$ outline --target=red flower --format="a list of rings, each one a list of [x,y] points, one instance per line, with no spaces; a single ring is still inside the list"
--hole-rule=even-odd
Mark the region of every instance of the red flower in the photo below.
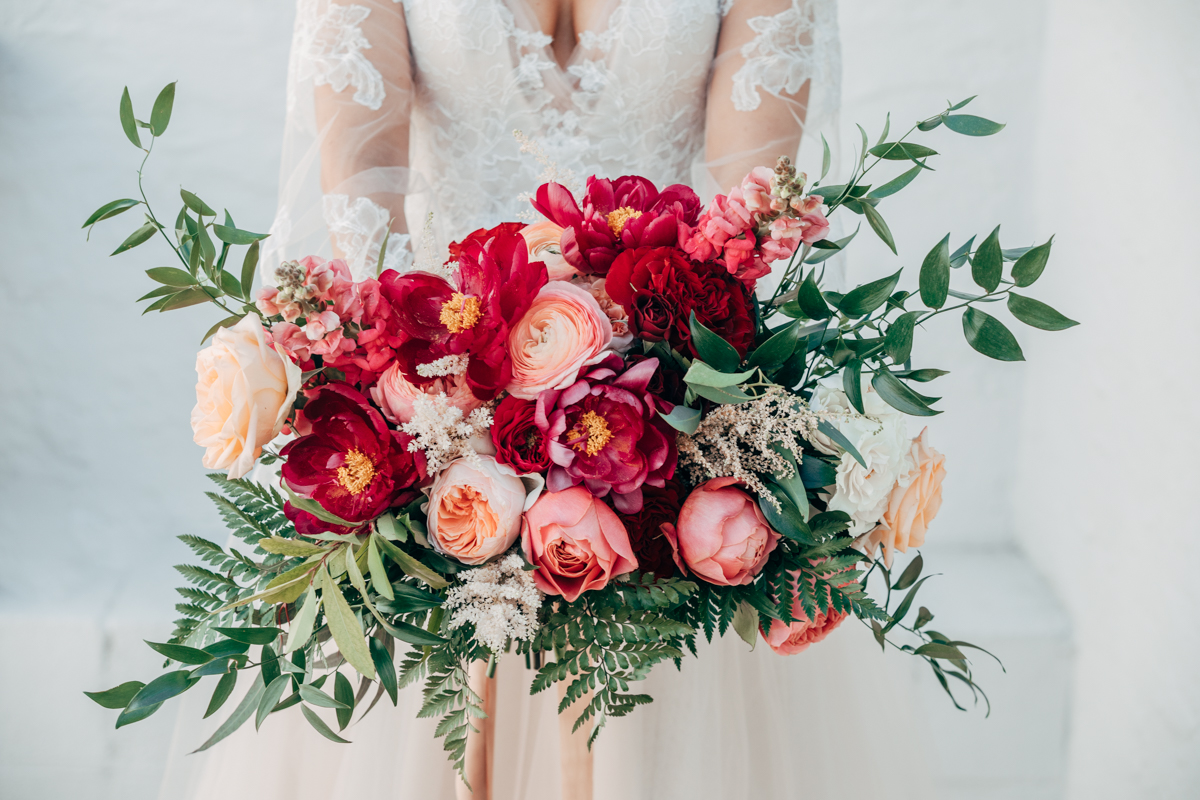
[[[699,322],[723,337],[744,357],[753,341],[754,328],[746,289],[721,266],[708,262],[693,262],[674,247],[658,247],[626,251],[615,260],[606,281],[606,288],[610,296],[626,310],[633,333],[649,341],[666,341],[675,349],[697,355],[691,344],[690,315],[694,311]]]
[[[491,436],[497,451],[496,460],[511,467],[521,474],[543,473],[550,467],[551,463],[545,447],[543,434],[535,424],[536,402],[517,398],[509,395],[494,409]]]
[[[662,529],[663,524],[676,525],[684,494],[677,481],[669,480],[662,488],[643,486],[643,507],[638,513],[618,515],[626,528],[632,548],[642,571],[652,573],[660,579],[675,576],[677,570],[670,541]]]
[[[327,384],[304,407],[305,420],[311,432],[289,443],[280,451],[285,460],[282,470],[283,481],[298,495],[315,500],[330,513],[352,522],[368,522],[392,506],[416,498],[416,486],[425,476],[423,456],[408,452],[409,437],[402,432],[389,430],[381,414],[368,404],[367,398],[345,384]],[[311,532],[313,528],[332,529],[306,513],[293,510],[299,518],[293,518],[299,532]]]
[[[555,182],[540,186],[532,205],[549,219],[565,228],[561,241],[562,254],[566,261],[583,273],[606,274],[618,254],[624,250],[647,246],[659,247],[677,244],[681,226],[690,227],[698,221],[700,210],[700,200],[690,188],[679,184],[668,186],[660,193],[648,179],[635,176],[624,176],[614,180],[593,178],[588,179],[582,211],[570,191]]]
[[[522,317],[540,288],[548,281],[544,263],[529,261],[525,240],[511,222],[488,231],[475,232],[463,242],[450,247],[460,265],[453,284],[440,277],[420,271],[401,275],[390,269],[380,277],[383,295],[391,302],[398,327],[408,339],[397,350],[397,361],[407,380],[416,385],[428,384],[433,378],[419,375],[416,367],[449,355],[467,355],[469,359],[466,375],[468,384],[479,399],[489,401],[511,380],[511,368],[506,343],[509,327]]]
[[[614,505],[620,513],[633,514],[642,508],[642,485],[661,487],[674,475],[677,459],[674,431],[657,413],[670,411],[674,406],[650,394],[646,389],[658,366],[657,360],[646,360],[626,370],[620,357],[614,354],[581,372],[577,381],[564,390],[546,390],[538,397],[535,422],[545,439],[545,445],[552,463],[547,476],[547,490],[558,493],[581,483],[598,499],[612,492]]]

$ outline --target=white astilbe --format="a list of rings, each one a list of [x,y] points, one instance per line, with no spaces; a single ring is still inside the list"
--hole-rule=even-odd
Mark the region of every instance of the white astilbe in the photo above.
[[[475,409],[465,419],[461,410],[451,405],[445,392],[434,395],[418,394],[413,398],[413,415],[410,421],[401,425],[401,430],[413,437],[408,446],[409,451],[423,450],[427,461],[427,470],[431,475],[454,459],[464,457],[478,464],[478,456],[469,441],[474,437],[488,435],[492,421],[491,409],[485,406]]]
[[[530,571],[525,571],[525,561],[517,553],[511,553],[501,559],[481,567],[459,573],[462,583],[450,589],[444,607],[450,611],[449,627],[456,630],[469,622],[475,626],[474,639],[494,653],[502,652],[508,640],[531,640],[537,629],[537,615],[542,603],[542,594],[536,586]]]
[[[448,355],[430,362],[417,365],[416,370],[421,377],[439,377],[451,375],[458,375],[466,372],[469,362],[469,356],[462,354]]]

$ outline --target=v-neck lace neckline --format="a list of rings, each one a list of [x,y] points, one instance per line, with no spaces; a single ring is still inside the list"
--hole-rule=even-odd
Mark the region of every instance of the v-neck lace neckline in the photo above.
[[[515,23],[529,31],[546,37],[547,41],[542,49],[543,53],[559,75],[565,79],[569,78],[571,68],[581,60],[583,52],[589,48],[584,43],[587,39],[605,36],[611,29],[613,15],[626,0],[600,0],[608,6],[596,19],[604,21],[605,26],[603,30],[588,28],[578,30],[575,35],[576,40],[565,62],[560,62],[554,50],[555,37],[543,30],[537,15],[528,0],[496,0],[514,13]]]

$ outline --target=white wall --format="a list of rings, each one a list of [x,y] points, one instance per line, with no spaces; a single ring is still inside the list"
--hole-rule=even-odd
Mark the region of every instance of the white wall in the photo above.
[[[935,386],[948,397],[932,432],[952,461],[947,502],[925,556],[963,565],[1010,559],[1014,534],[1071,614],[1078,650],[1066,786],[1071,799],[1200,796],[1198,627],[1187,614],[1200,598],[1193,572],[1200,548],[1187,500],[1197,495],[1195,403],[1197,255],[1190,236],[1197,215],[1197,57],[1200,11],[1186,0],[990,0],[986,2],[843,0],[846,143],[854,142],[856,120],[874,134],[888,109],[897,128],[970,94],[982,95],[970,110],[1010,124],[999,137],[973,141],[937,130],[928,141],[944,153],[938,170],[880,207],[896,232],[902,258],[896,260],[863,231],[852,268],[862,276],[918,260],[948,230],[959,240],[1002,221],[1006,246],[1058,236],[1051,265],[1033,293],[1085,324],[1057,335],[1016,328],[1030,363],[1014,366],[986,361],[962,344],[956,319],[918,338],[917,358],[954,371]],[[137,152],[124,140],[115,117],[120,88],[126,81],[142,114],[164,82],[180,79],[176,115],[150,166],[147,188],[162,216],[171,217],[180,184],[231,210],[245,227],[265,230],[274,207],[291,1],[10,0],[0,3],[0,273],[10,334],[0,392],[0,630],[7,655],[0,663],[0,797],[153,797],[170,719],[163,715],[113,735],[110,715],[76,694],[154,666],[137,639],[161,636],[175,583],[169,566],[187,557],[175,534],[211,532],[216,521],[201,493],[205,483],[187,423],[194,379],[191,360],[206,314],[193,309],[139,320],[132,300],[151,288],[141,270],[167,263],[151,244],[110,261],[104,257],[137,223],[131,214],[102,225],[87,245],[77,226],[100,203],[132,193]],[[1046,589],[1014,581],[1022,597],[989,610],[1002,643],[1024,628],[1061,640],[1063,627],[1020,617],[1055,603]],[[1045,721],[997,718],[1042,745]],[[961,739],[977,757],[992,741],[972,722]],[[1033,669],[999,680],[998,696],[1037,679]],[[997,751],[991,781],[1022,770]],[[953,590],[971,592],[971,575],[958,574]],[[977,554],[954,562],[956,547]]]

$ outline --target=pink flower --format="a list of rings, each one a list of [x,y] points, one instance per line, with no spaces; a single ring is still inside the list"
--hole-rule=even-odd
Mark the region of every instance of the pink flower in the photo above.
[[[413,414],[413,404],[416,397],[423,394],[435,395],[445,394],[450,405],[461,410],[465,416],[483,403],[474,395],[464,375],[450,375],[436,378],[425,386],[416,386],[405,379],[399,364],[393,363],[380,376],[375,386],[371,387],[370,394],[375,403],[379,406],[388,420],[397,425],[411,421]]]
[[[340,331],[341,320],[335,312],[327,310],[309,318],[304,328],[305,335],[312,342],[320,341],[331,331],[336,329]]]
[[[466,564],[478,565],[504,553],[512,546],[521,530],[522,513],[527,502],[527,486],[511,467],[497,463],[491,456],[478,456],[474,461],[463,458],[455,460],[439,473],[428,491],[428,538],[437,551]],[[531,482],[536,490],[528,500],[533,501],[540,489],[541,477],[533,477]]]
[[[509,393],[521,399],[534,400],[543,390],[564,388],[574,382],[583,366],[596,360],[610,345],[613,335],[612,325],[593,295],[569,282],[553,281],[543,286],[524,316],[510,329],[507,345],[512,365],[512,378],[506,388]]]
[[[293,322],[303,314],[300,303],[294,301],[282,304],[278,302],[279,288],[272,286],[262,286],[260,290],[256,305],[262,313],[264,317],[281,316],[288,322]]]
[[[770,648],[779,655],[794,655],[808,648],[811,644],[819,642],[843,622],[847,615],[830,607],[824,612],[818,612],[811,621],[805,614],[798,596],[792,606],[791,613],[794,619],[790,625],[785,625],[781,620],[771,620],[769,629],[760,628],[760,632]],[[792,572],[791,583],[794,591],[796,585],[798,572]]]
[[[526,559],[537,567],[533,576],[538,588],[547,594],[560,595],[568,602],[574,601],[585,591],[601,589],[614,577],[638,569],[638,564],[623,524],[610,508],[581,486],[554,493],[543,493],[525,514],[521,530],[521,546]]]
[[[734,187],[729,196],[717,195],[694,227],[681,227],[679,245],[693,258],[702,262],[723,257],[727,241],[743,236],[751,238],[750,248],[753,248],[753,215],[743,202],[740,187]],[[734,249],[744,249],[744,245],[734,245]]]
[[[741,189],[745,206],[752,212],[756,214],[769,215],[774,213],[772,191],[771,186],[774,173],[769,167],[760,166],[755,168],[742,180]]]
[[[271,334],[273,341],[290,353],[300,362],[308,361],[311,356],[311,341],[303,329],[291,322],[280,322],[274,324],[271,329]]]
[[[347,263],[341,259],[334,259],[327,261],[316,256],[309,256],[300,260],[299,265],[305,269],[305,275],[304,284],[314,290],[317,297],[324,300],[337,279],[345,283],[352,283],[352,277]]]
[[[676,564],[686,572],[685,565],[700,578],[717,585],[748,585],[761,570],[780,539],[780,535],[769,526],[756,500],[735,485],[739,482],[730,476],[708,481],[695,488],[683,503],[677,525],[664,525],[663,529],[676,552]]]
[[[521,233],[527,243],[530,261],[542,261],[546,266],[550,280],[569,280],[578,273],[576,269],[568,263],[561,253],[561,238],[564,230],[562,226],[548,220],[544,220],[527,226],[521,229]]]

